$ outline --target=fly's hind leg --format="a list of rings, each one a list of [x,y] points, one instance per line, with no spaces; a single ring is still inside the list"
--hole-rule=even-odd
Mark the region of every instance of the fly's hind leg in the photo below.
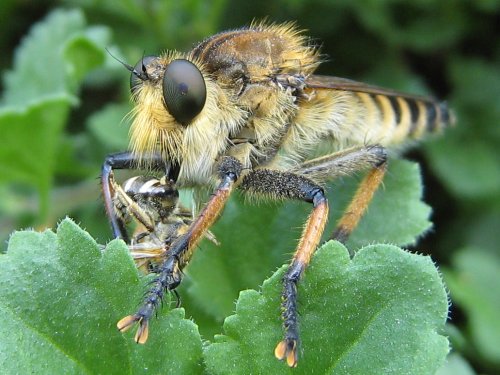
[[[361,218],[365,212],[377,189],[382,182],[387,166],[387,155],[384,147],[377,145],[354,148],[312,160],[304,163],[297,168],[297,172],[302,175],[319,178],[323,180],[333,178],[344,175],[350,175],[363,170],[369,170],[368,174],[362,180],[350,203],[339,220],[335,229],[329,239],[337,240],[340,242],[345,243],[352,232],[357,226]]]

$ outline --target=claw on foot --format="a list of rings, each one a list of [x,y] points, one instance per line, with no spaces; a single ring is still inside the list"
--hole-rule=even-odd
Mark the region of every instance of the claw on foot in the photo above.
[[[117,327],[120,332],[125,332],[133,326],[136,322],[140,323],[138,328],[134,339],[136,343],[143,344],[147,341],[149,332],[149,320],[144,318],[145,317],[136,314],[127,316],[122,319],[117,323]]]
[[[280,360],[286,359],[286,362],[289,367],[297,367],[297,341],[290,339],[286,339],[280,342],[279,342],[275,349],[274,353],[276,358]]]

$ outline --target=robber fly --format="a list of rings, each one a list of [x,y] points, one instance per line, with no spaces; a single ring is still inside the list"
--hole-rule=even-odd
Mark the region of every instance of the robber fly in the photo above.
[[[184,234],[174,240],[163,263],[159,267],[158,274],[138,311],[120,321],[117,327],[122,331],[138,322],[137,342],[146,342],[149,321],[165,292],[174,290],[181,283],[182,273],[198,243],[220,214],[232,191],[238,189],[247,194],[275,199],[296,199],[312,204],[312,210],[306,222],[294,255],[283,279],[282,304],[283,337],[274,350],[275,356],[292,367],[297,366],[299,342],[297,303],[297,285],[318,245],[327,221],[329,208],[323,187],[325,182],[338,176],[368,170],[352,200],[330,238],[345,242],[358,223],[384,176],[387,162],[386,148],[405,144],[421,138],[427,133],[435,133],[453,122],[453,115],[446,105],[427,97],[408,95],[341,78],[315,75],[314,71],[322,61],[319,51],[293,24],[269,25],[257,23],[245,28],[220,33],[204,40],[187,53],[169,52],[159,56],[144,56],[135,67],[124,64],[131,73],[131,92],[135,104],[130,132],[130,152],[111,155],[104,162],[102,175],[105,203],[115,237],[124,237],[123,229],[112,208],[113,204],[108,182],[112,169],[145,168],[163,170],[179,187],[212,188],[213,194]]]

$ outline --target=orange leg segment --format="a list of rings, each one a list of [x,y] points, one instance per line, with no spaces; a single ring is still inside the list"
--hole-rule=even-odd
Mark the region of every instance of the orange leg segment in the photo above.
[[[376,191],[382,182],[387,168],[387,164],[385,161],[382,165],[374,167],[364,178],[362,181],[349,205],[340,219],[335,229],[330,238],[345,243],[352,232],[357,226],[361,218],[365,212]]]

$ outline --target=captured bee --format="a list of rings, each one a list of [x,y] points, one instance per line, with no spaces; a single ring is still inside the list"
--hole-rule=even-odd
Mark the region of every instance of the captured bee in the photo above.
[[[130,252],[139,269],[145,273],[156,272],[158,266],[165,259],[170,244],[177,238],[186,233],[193,219],[192,211],[182,206],[179,202],[179,193],[174,182],[163,177],[159,179],[152,176],[136,176],[128,179],[120,186],[116,181],[112,173],[109,179],[110,187],[113,192],[113,202],[115,214],[124,226],[133,220],[136,225],[134,235],[127,241]],[[212,233],[207,230],[206,237],[217,245],[218,243]]]
[[[142,343],[146,341],[149,321],[165,292],[174,291],[182,280],[182,271],[200,240],[214,223],[235,188],[246,194],[279,200],[292,199],[310,203],[312,207],[293,257],[283,278],[282,305],[283,338],[274,349],[275,356],[293,368],[298,364],[299,326],[297,286],[319,243],[328,218],[329,206],[324,191],[324,183],[336,177],[365,170],[366,174],[330,238],[344,243],[357,225],[383,178],[387,163],[387,148],[396,148],[441,130],[454,122],[454,117],[445,104],[428,97],[409,95],[341,78],[313,74],[322,61],[318,49],[292,24],[271,25],[256,23],[248,27],[220,33],[206,39],[186,53],[168,52],[158,56],[144,56],[135,67],[123,64],[131,73],[130,85],[134,104],[130,134],[130,151],[108,156],[103,166],[102,176],[106,208],[115,237],[125,238],[123,228],[113,208],[113,198],[108,182],[113,169],[145,168],[164,171],[168,179],[175,181],[178,188],[213,189],[213,193],[184,233],[171,243],[164,261],[158,268],[158,274],[137,312],[121,320],[117,327],[123,331],[135,323],[139,324],[136,341]]]
[[[164,177],[159,180],[150,176],[138,176],[128,179],[121,186],[116,182],[112,174],[109,181],[113,192],[113,203],[116,215],[124,225],[132,221],[137,225],[133,237],[128,240],[130,251],[139,269],[148,272],[155,269],[155,265],[159,264],[165,257],[168,245],[181,235],[185,233],[192,221],[192,213],[178,204],[179,193],[173,181],[168,180]]]

